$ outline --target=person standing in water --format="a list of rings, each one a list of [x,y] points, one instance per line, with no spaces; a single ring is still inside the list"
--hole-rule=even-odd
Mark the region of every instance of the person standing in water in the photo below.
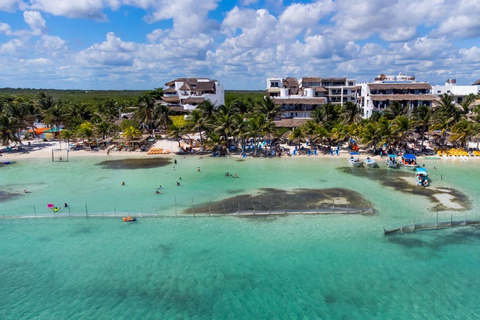
[[[201,171],[200,168],[201,167],[197,167],[197,171],[200,172]]]

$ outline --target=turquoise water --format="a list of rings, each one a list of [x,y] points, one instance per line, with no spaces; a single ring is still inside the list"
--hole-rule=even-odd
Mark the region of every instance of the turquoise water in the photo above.
[[[347,164],[345,159],[317,158],[287,159],[217,159],[179,158],[175,171],[172,164],[154,169],[120,170],[105,169],[94,164],[106,159],[74,159],[68,163],[52,163],[47,160],[23,160],[14,165],[0,168],[0,191],[17,193],[19,197],[0,202],[0,214],[17,215],[49,213],[45,203],[69,204],[73,213],[83,213],[86,202],[90,213],[132,212],[159,213],[162,217],[141,219],[135,224],[123,224],[118,218],[0,219],[0,289],[0,318],[74,319],[79,318],[106,319],[300,319],[474,319],[480,317],[478,286],[480,281],[480,229],[463,228],[388,237],[383,237],[383,227],[397,227],[417,221],[435,221],[437,213],[427,209],[433,206],[427,198],[403,193],[381,185],[378,181],[339,170]],[[293,216],[273,218],[200,217],[181,215],[180,211],[189,209],[193,200],[194,204],[219,200],[242,193],[254,193],[265,187],[281,189],[342,187],[357,191],[370,200],[377,211],[374,216]],[[458,189],[470,198],[473,209],[466,212],[447,211],[439,213],[440,219],[461,218],[467,213],[470,218],[478,218],[480,170],[478,161],[425,161],[434,185]],[[226,171],[239,174],[239,179],[224,177]],[[162,185],[164,194],[154,194],[157,186]],[[175,217],[175,197],[180,217]],[[58,215],[69,215],[63,208]],[[32,193],[23,194],[25,187]],[[384,179],[396,179],[386,174]]]

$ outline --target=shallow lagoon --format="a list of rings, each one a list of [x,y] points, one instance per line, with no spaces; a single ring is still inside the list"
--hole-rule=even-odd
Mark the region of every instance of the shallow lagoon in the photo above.
[[[395,173],[380,171],[382,178],[373,178],[346,166],[346,159],[329,158],[273,159],[219,159],[177,158],[179,164],[134,170],[97,166],[107,158],[75,159],[68,163],[50,163],[48,159],[20,161],[14,165],[0,168],[0,191],[18,196],[0,200],[0,214],[13,215],[49,213],[45,203],[70,204],[72,214],[85,212],[85,202],[90,213],[129,212],[160,213],[162,217],[141,219],[135,224],[123,224],[118,218],[0,219],[0,286],[3,298],[0,302],[0,319],[36,317],[48,319],[81,318],[197,318],[202,319],[247,318],[402,319],[475,318],[479,316],[478,302],[480,230],[465,228],[383,237],[383,227],[397,227],[417,221],[434,221],[437,214],[429,197],[412,195],[384,185],[382,181],[397,178]],[[257,194],[261,188],[300,189],[346,188],[362,194],[375,208],[376,215],[333,215],[243,218],[194,216],[180,212],[194,206],[248,193]],[[480,170],[478,161],[426,161],[433,187],[453,188],[464,194],[472,204],[469,211],[439,211],[439,219],[448,220],[451,214],[461,220],[466,212],[472,220],[479,207]],[[226,171],[240,175],[238,179],[225,177]],[[180,218],[175,217],[175,197]],[[163,194],[154,194],[160,184]],[[58,215],[69,215],[63,208]],[[25,187],[32,193],[22,194]]]

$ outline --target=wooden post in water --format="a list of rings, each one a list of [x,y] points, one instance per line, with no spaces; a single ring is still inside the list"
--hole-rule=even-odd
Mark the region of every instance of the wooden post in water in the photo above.
[[[439,224],[438,219],[438,211],[437,209],[436,218],[436,228],[438,228],[438,222]]]
[[[174,196],[175,202],[175,214],[177,217],[177,204],[176,195]]]
[[[88,210],[87,203],[85,203],[85,209],[87,218],[88,216]]]
[[[450,226],[452,226],[453,222],[453,216],[451,213],[451,217]]]
[[[238,199],[238,203],[236,204],[238,204],[238,208],[237,213],[240,213],[240,204]]]
[[[335,213],[335,206],[334,197],[332,197],[333,209],[333,213]]]
[[[223,211],[224,209],[224,214],[226,214],[226,210],[224,202],[222,200]]]
[[[209,216],[211,213],[211,202],[210,200],[209,209]]]
[[[194,205],[194,201],[192,196],[192,211],[194,216],[195,216]]]
[[[34,204],[34,213],[36,217],[36,206]]]

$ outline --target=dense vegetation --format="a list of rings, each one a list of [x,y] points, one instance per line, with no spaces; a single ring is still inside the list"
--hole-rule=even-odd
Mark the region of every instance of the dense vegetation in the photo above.
[[[203,102],[184,120],[182,116],[172,116],[167,106],[156,103],[163,93],[161,89],[150,91],[102,91],[57,91],[53,92],[33,91],[0,94],[0,139],[3,145],[11,143],[22,143],[20,133],[33,128],[35,122],[42,122],[53,128],[62,127],[61,137],[68,140],[76,138],[84,139],[118,137],[121,131],[125,139],[131,139],[145,133],[161,131],[177,141],[186,134],[197,134],[202,148],[210,147],[223,153],[228,152],[228,148],[231,144],[243,148],[246,140],[255,144],[255,154],[261,140],[265,138],[272,141],[282,136],[293,142],[309,141],[313,145],[318,144],[333,145],[354,140],[358,141],[367,147],[386,145],[400,147],[408,142],[418,140],[422,146],[425,136],[435,130],[435,141],[440,146],[450,143],[463,146],[470,141],[478,141],[480,134],[480,124],[479,107],[471,107],[476,98],[472,95],[460,105],[455,104],[452,96],[442,95],[436,108],[420,106],[412,110],[395,101],[382,113],[375,113],[369,120],[361,119],[361,109],[355,104],[348,102],[341,106],[328,104],[316,109],[311,120],[291,131],[285,128],[277,128],[272,120],[279,117],[281,110],[274,104],[272,99],[263,97],[263,92],[251,92],[233,91],[227,92],[225,105],[216,106],[207,101]],[[120,113],[133,113],[133,119],[118,121]]]

